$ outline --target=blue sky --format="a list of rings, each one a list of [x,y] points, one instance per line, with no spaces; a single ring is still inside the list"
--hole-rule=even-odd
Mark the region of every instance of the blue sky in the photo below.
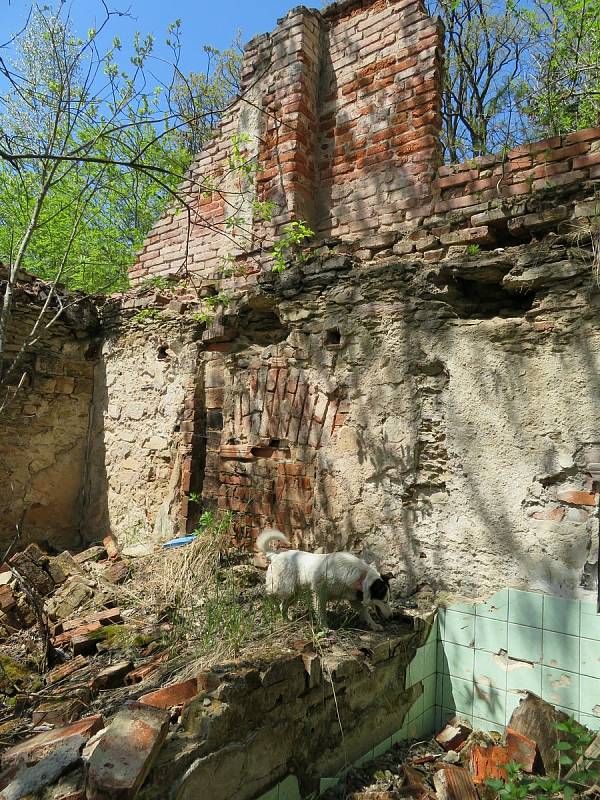
[[[179,17],[182,21],[183,37],[182,66],[186,71],[202,69],[204,62],[202,45],[209,44],[222,49],[230,45],[239,29],[245,42],[257,34],[270,31],[275,25],[277,20],[298,3],[293,0],[260,0],[253,2],[246,0],[181,0],[108,0],[109,7],[120,10],[129,10],[134,19],[122,19],[111,26],[111,35],[120,34],[124,44],[131,39],[135,31],[155,34],[158,54],[160,45],[165,38],[167,25]],[[31,4],[26,0],[0,0],[0,43],[4,43],[24,22]],[[96,0],[72,0],[68,4],[76,27],[82,34],[94,25],[94,20],[101,18],[101,4]],[[322,6],[321,2],[307,3],[307,5]]]

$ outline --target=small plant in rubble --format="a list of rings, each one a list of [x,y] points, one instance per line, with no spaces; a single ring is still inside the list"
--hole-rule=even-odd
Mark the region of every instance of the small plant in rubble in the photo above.
[[[600,783],[600,758],[586,757],[585,753],[595,736],[570,717],[567,721],[555,724],[558,735],[556,746],[558,754],[559,772],[556,778],[549,776],[531,776],[523,774],[519,763],[511,763],[506,766],[507,780],[491,779],[487,781],[487,785],[497,792],[497,800],[525,800],[525,798],[540,798],[544,800],[568,800],[581,796],[589,796],[589,787]]]
[[[282,235],[275,244],[272,250],[272,254],[274,261],[272,268],[272,272],[283,272],[286,268],[289,262],[294,258],[301,262],[305,261],[306,257],[301,251],[301,247],[311,238],[315,235],[313,230],[303,221],[293,221],[284,227]]]

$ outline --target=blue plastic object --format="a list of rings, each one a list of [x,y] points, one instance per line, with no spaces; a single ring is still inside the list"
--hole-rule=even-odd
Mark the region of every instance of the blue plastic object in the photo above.
[[[167,549],[179,547],[184,546],[196,540],[195,536],[190,535],[173,539],[163,544],[163,548],[167,548]]]

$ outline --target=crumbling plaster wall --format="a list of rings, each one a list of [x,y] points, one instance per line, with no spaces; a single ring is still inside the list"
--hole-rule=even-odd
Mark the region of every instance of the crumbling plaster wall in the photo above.
[[[105,307],[103,317],[105,337],[94,378],[94,393],[84,525],[88,540],[97,538],[97,531],[115,533],[124,544],[134,544],[168,538],[179,529],[182,471],[187,446],[185,440],[186,398],[195,385],[198,365],[194,322],[164,308],[159,321],[151,315],[138,317],[139,312],[156,298],[146,296],[121,308],[120,300]]]

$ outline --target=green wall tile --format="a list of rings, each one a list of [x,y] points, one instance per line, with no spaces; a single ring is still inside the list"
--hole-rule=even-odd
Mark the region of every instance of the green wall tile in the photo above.
[[[410,722],[423,714],[424,708],[424,698],[422,694],[410,707],[408,713],[408,721]]]
[[[436,656],[438,643],[435,641],[427,644],[421,648],[423,652],[423,676],[426,677],[435,674],[437,666],[436,661]]]
[[[581,713],[593,716],[600,715],[600,679],[582,675],[580,678],[580,690],[581,694],[579,708]]]
[[[439,620],[437,614],[432,626],[427,638],[426,645],[437,641],[439,637]]]
[[[547,630],[574,635],[579,635],[580,627],[580,602],[576,600],[567,599],[544,594],[543,609],[543,628]]]
[[[260,796],[259,800],[279,800],[279,795],[278,786],[277,786]]]
[[[542,670],[542,697],[546,700],[554,705],[561,706],[574,710],[579,709],[579,674],[544,666]]]
[[[513,712],[518,706],[525,694],[509,690],[506,694],[506,703],[505,724],[508,725],[510,721]],[[538,667],[540,674],[540,683],[541,681],[541,667]],[[541,691],[536,693],[541,695]]]
[[[485,651],[475,650],[474,669],[474,675],[475,683],[492,688],[506,690],[507,676],[506,660],[501,656]]]
[[[443,692],[442,699],[444,708],[454,708],[457,713],[472,715],[472,709],[474,685],[472,679],[467,681],[457,677],[445,675],[443,678]]]
[[[508,622],[508,653],[511,658],[524,661],[535,662],[542,662],[542,629]]]
[[[474,654],[475,652],[473,648],[450,643],[445,643],[444,648],[444,655],[443,670],[444,674],[448,674],[468,680],[472,680],[474,672]]]
[[[498,653],[502,649],[507,650],[508,645],[507,626],[506,622],[488,618],[480,617],[476,617],[475,622],[475,648],[479,650],[486,650],[490,652]]]
[[[542,690],[542,668],[540,664],[530,665],[523,662],[515,664],[509,664],[509,668],[507,672],[507,689],[517,691],[529,691],[541,696]]]
[[[339,781],[340,780],[336,777],[332,778],[320,778],[320,794],[323,794],[327,790],[336,786]]]
[[[573,636],[548,630],[543,630],[543,664],[557,669],[566,670],[570,672],[579,672],[579,637]]]
[[[503,589],[483,603],[479,603],[475,605],[475,610],[476,616],[480,616],[490,618],[506,621],[508,618],[509,589]]]
[[[579,721],[584,725],[591,730],[596,731],[600,731],[600,716],[593,716],[582,713],[579,716]]]
[[[531,592],[513,589],[509,589],[509,604],[508,621],[519,624],[540,628],[542,627],[543,605],[543,595]]]
[[[435,707],[431,707],[426,709],[423,715],[423,728],[422,735],[425,737],[429,737],[437,733],[436,722],[436,711]]]
[[[387,752],[391,748],[392,744],[392,737],[388,737],[383,740],[377,745],[373,749],[373,755],[375,759]]]
[[[600,642],[591,639],[579,638],[580,652],[580,666],[579,670],[582,675],[586,675],[591,677],[600,678]]]
[[[407,740],[408,736],[408,724],[405,724],[401,729],[391,736],[392,742],[392,746],[398,742],[402,742]]]
[[[504,727],[505,721],[506,697],[506,692],[477,685],[475,688],[473,699],[473,717],[482,718]]]
[[[593,607],[593,613],[587,609],[584,612],[584,605],[588,607],[588,604],[581,603],[580,628],[580,635],[583,637],[600,641],[600,615],[597,615],[595,611],[595,604]]]
[[[373,750],[371,749],[364,754],[358,759],[354,762],[356,767],[359,768],[373,759]],[[407,724],[403,726],[404,736],[402,741],[405,741],[408,737],[408,728]],[[400,739],[397,740],[400,741]]]
[[[472,725],[473,716],[471,714],[463,712],[459,712],[453,708],[442,708],[441,720],[440,729],[447,723],[456,718],[456,719],[465,721],[471,725]]]
[[[280,783],[278,788],[279,792],[279,800],[302,800],[297,779],[295,775],[289,775],[284,781]]]
[[[470,614],[475,615],[475,603],[466,601],[463,602],[456,602],[451,604],[448,608],[454,611],[462,613]]]
[[[418,648],[415,655],[408,668],[406,678],[406,689],[421,681],[424,677],[424,657],[423,648]]]
[[[475,626],[475,616],[452,610],[447,610],[444,614],[443,621],[441,624],[441,636],[443,641],[466,646],[473,645]]]
[[[424,712],[426,712],[436,704],[436,691],[437,677],[434,673],[423,680],[423,686]],[[442,679],[440,676],[440,682]]]
[[[492,731],[500,733],[504,732],[504,724],[497,723],[483,718],[478,718],[474,716],[473,719],[473,725],[474,729],[486,732],[492,732]]]

